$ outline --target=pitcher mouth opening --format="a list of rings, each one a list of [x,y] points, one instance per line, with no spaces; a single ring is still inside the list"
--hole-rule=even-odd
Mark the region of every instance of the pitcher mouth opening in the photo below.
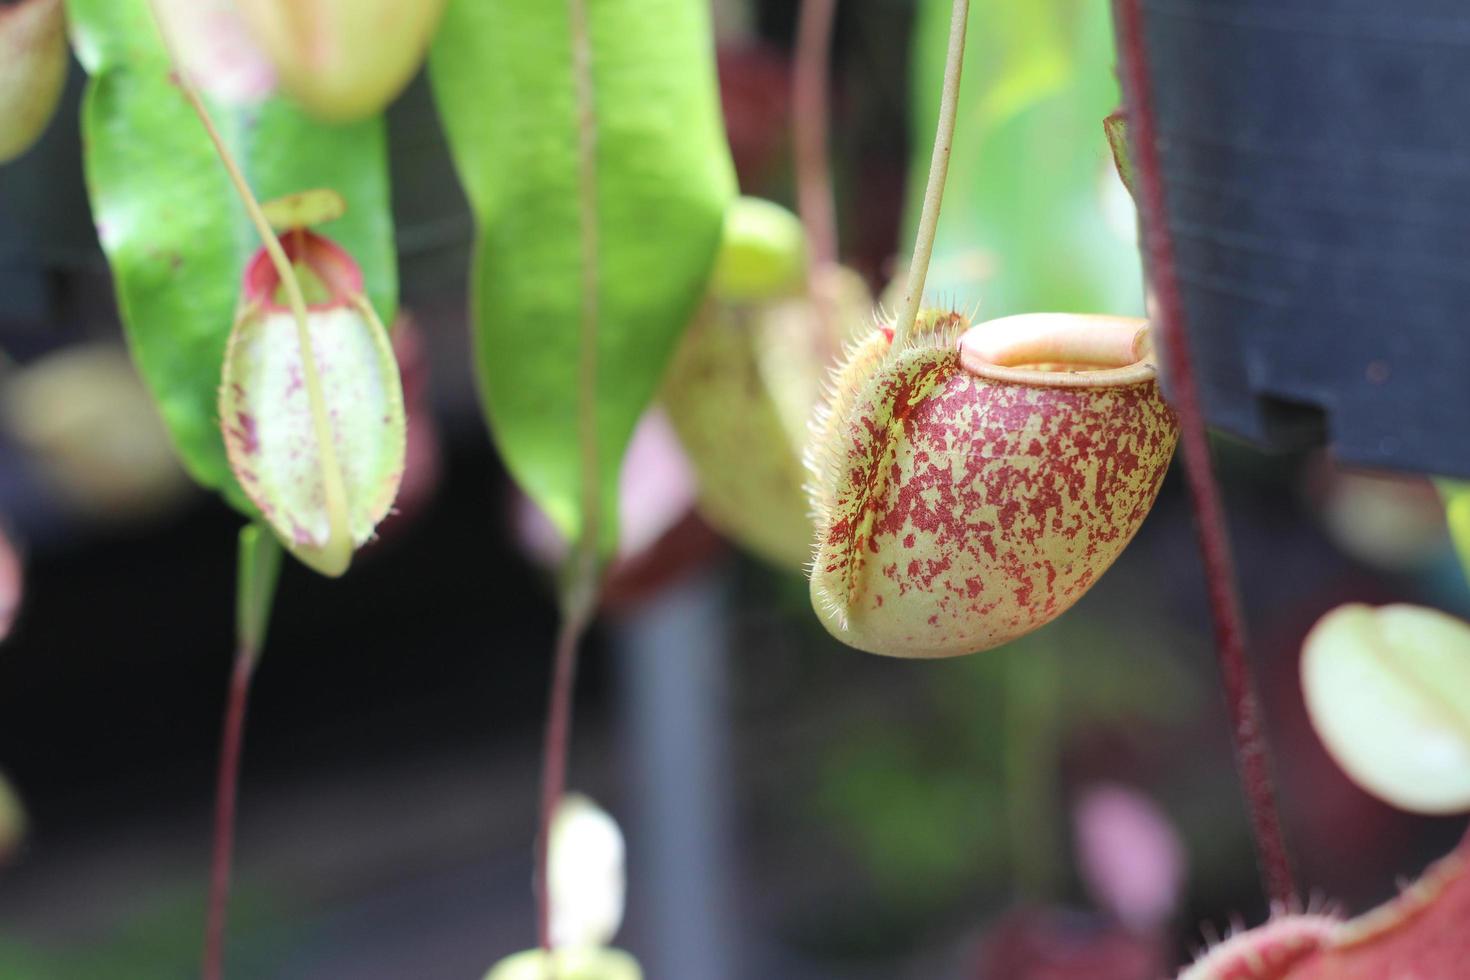
[[[279,240],[289,262],[295,266],[299,278],[311,281],[302,283],[308,311],[321,311],[339,306],[364,293],[362,272],[348,252],[326,237],[298,227],[281,234]],[[266,249],[261,246],[251,258],[244,275],[244,292],[247,299],[270,312],[288,312],[290,308],[282,293],[280,276]]]
[[[1082,387],[1106,387],[1138,384],[1154,380],[1157,372],[1147,321],[1139,318],[1069,313],[1035,313],[1005,317],[976,324],[963,334],[959,343],[962,367],[971,374],[990,380],[1038,386]]]

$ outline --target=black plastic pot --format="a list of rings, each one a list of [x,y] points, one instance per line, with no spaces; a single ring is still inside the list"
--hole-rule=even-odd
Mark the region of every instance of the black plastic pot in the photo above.
[[[1470,477],[1470,2],[1453,0],[1143,0],[1146,49],[1178,276],[1207,417],[1213,425],[1267,447],[1289,449],[1326,442],[1343,462]]]

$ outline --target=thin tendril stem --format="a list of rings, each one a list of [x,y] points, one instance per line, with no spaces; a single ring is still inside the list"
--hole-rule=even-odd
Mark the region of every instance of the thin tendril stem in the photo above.
[[[152,13],[180,90],[204,127],[229,178],[250,220],[254,226],[286,292],[288,303],[296,321],[298,342],[301,352],[304,380],[320,455],[324,491],[330,525],[330,539],[339,547],[352,548],[347,521],[346,491],[337,457],[324,394],[309,331],[304,294],[291,263],[242,172],[211,118],[203,101],[177,56],[164,19],[160,16],[156,0],[150,0]]]
[[[239,777],[246,717],[254,669],[264,644],[279,568],[280,548],[270,531],[257,523],[241,530],[236,585],[236,654],[224,711],[216,785],[210,880],[201,973],[203,980],[220,980],[223,974],[225,937],[233,856]]]
[[[923,291],[932,254],[949,162],[953,144],[962,71],[969,0],[954,0],[939,116],[931,162],[902,309],[895,325],[891,351],[900,351],[905,347],[914,327],[922,301]]]
[[[1273,904],[1283,909],[1296,908],[1298,899],[1289,855],[1278,812],[1267,736],[1256,686],[1246,654],[1245,624],[1235,583],[1234,566],[1219,487],[1215,478],[1185,322],[1185,311],[1176,276],[1174,247],[1168,223],[1157,131],[1145,53],[1144,29],[1138,0],[1115,0],[1115,16],[1144,242],[1162,337],[1161,347],[1181,425],[1181,446],[1208,588],[1220,674],[1231,718],[1234,748],[1265,889]]]
[[[591,618],[591,607],[564,615],[556,640],[544,738],[539,824],[535,847],[535,885],[537,912],[538,944],[546,951],[552,950],[549,868],[550,833],[555,813],[565,790],[573,717],[573,704],[579,645]]]
[[[792,95],[792,121],[798,208],[809,244],[808,291],[826,353],[835,357],[840,345],[835,321],[834,298],[831,294],[831,272],[837,261],[837,232],[829,150],[829,84],[831,43],[837,0],[803,0],[797,28]]]
[[[221,980],[223,974],[225,938],[233,859],[239,773],[248,703],[257,651],[241,646],[237,651],[231,675],[222,727],[221,743],[217,771],[210,878],[201,973],[202,980]]]

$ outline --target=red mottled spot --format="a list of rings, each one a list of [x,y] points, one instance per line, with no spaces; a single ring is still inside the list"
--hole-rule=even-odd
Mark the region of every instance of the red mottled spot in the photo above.
[[[235,438],[241,451],[247,454],[255,454],[259,448],[258,432],[256,423],[252,415],[241,411],[236,416],[236,425],[230,430],[230,434]]]
[[[915,535],[912,533],[908,533],[903,540],[903,546],[910,549],[914,547],[916,542]]]

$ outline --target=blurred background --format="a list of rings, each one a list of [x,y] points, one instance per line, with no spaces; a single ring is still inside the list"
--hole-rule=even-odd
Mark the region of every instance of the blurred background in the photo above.
[[[1181,479],[1172,473],[1133,547],[1070,614],[1002,651],[948,662],[899,662],[853,652],[830,640],[810,612],[805,580],[745,556],[688,513],[687,475],[668,440],[652,442],[635,495],[653,512],[652,550],[621,578],[584,654],[570,781],[616,815],[628,840],[628,909],[620,940],[653,978],[1152,978],[1172,970],[1217,931],[1265,917],[1216,678],[1204,589]],[[472,227],[422,78],[389,111],[403,306],[413,319],[396,333],[411,418],[410,471],[398,512],[342,581],[327,581],[287,562],[252,703],[242,782],[230,975],[305,980],[478,977],[499,956],[534,944],[530,884],[540,737],[555,612],[540,543],[486,437],[469,370],[464,302]],[[218,721],[231,659],[236,515],[185,479],[128,361],[82,184],[75,65],[61,112],[35,150],[0,171],[0,435],[0,621],[15,620],[0,652],[0,770],[13,793],[0,785],[0,979],[155,980],[193,974],[200,938]],[[1297,649],[1315,619],[1341,602],[1417,601],[1466,616],[1470,602],[1432,487],[1417,477],[1343,470],[1319,453],[1272,456],[1224,439],[1216,445],[1291,841],[1305,888],[1354,912],[1382,899],[1459,836],[1460,822],[1408,817],[1365,796],[1332,765],[1307,723],[1297,679]],[[1142,306],[1131,202],[1114,177],[1100,121],[1118,102],[1106,4],[975,2],[960,132],[931,290],[986,317],[1043,309],[1138,313]],[[832,149],[843,258],[880,293],[905,252],[912,201],[910,160],[928,155],[947,3],[856,0],[840,4],[833,57]],[[715,0],[726,123],[744,192],[792,204],[789,98],[794,4],[772,0]]]

